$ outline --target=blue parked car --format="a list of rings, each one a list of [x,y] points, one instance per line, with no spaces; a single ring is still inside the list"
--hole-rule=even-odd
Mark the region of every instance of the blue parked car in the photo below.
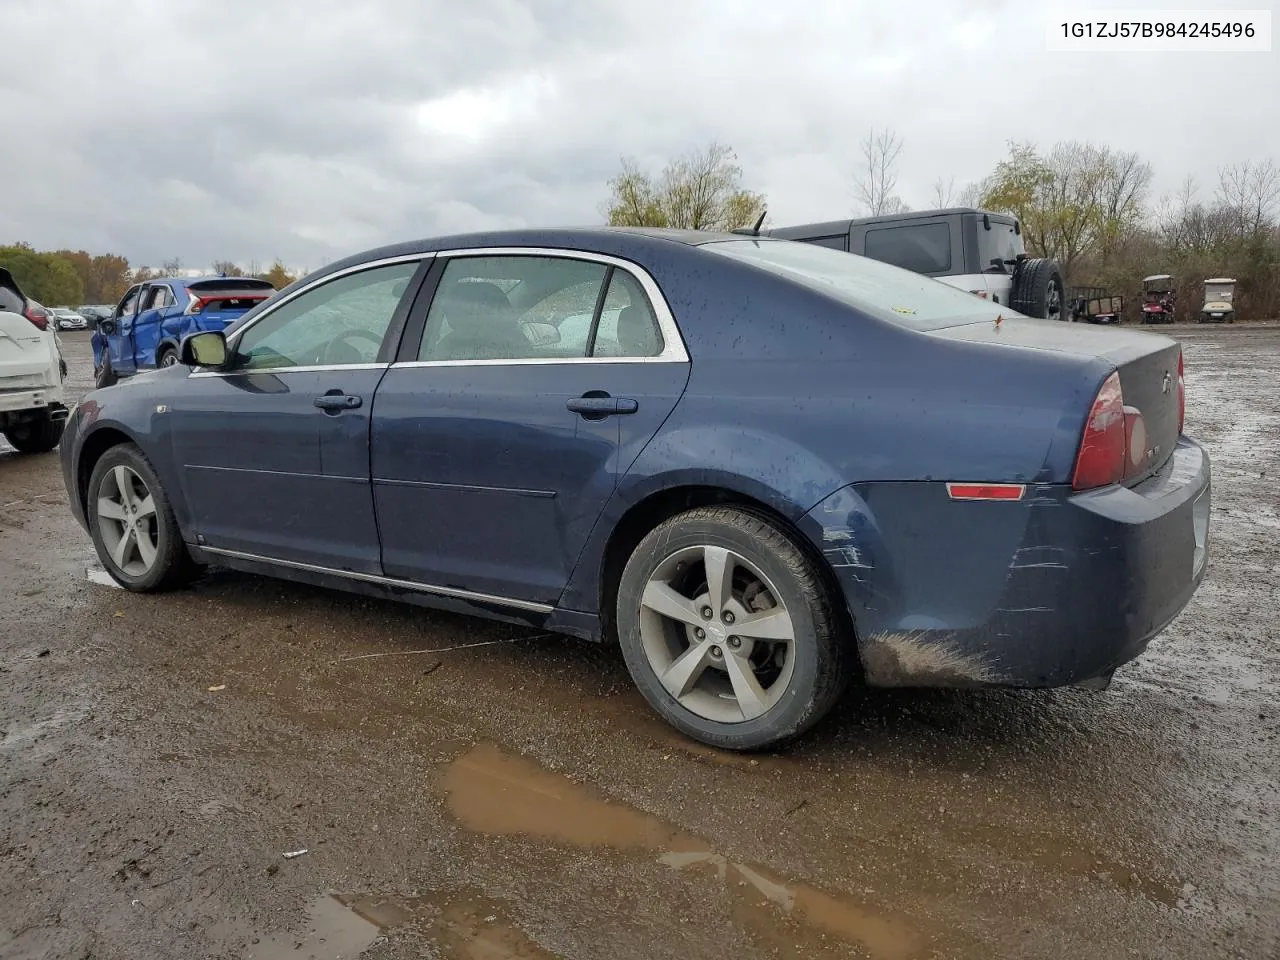
[[[177,364],[180,340],[190,333],[221,330],[275,291],[269,282],[253,278],[219,276],[196,278],[163,278],[132,286],[108,318],[99,321],[91,341],[97,386],[106,386],[142,370]]]
[[[597,229],[489,233],[402,244],[348,258],[295,283],[221,332],[198,332],[182,341],[178,366],[89,394],[70,416],[60,454],[71,506],[112,577],[134,592],[175,586],[209,563],[616,642],[649,704],[685,734],[724,748],[755,749],[787,741],[823,717],[856,677],[872,685],[1048,687],[1076,683],[1101,686],[1182,610],[1205,573],[1211,467],[1203,449],[1185,436],[1181,347],[1163,336],[1041,321],[885,263],[812,245],[751,235]]]

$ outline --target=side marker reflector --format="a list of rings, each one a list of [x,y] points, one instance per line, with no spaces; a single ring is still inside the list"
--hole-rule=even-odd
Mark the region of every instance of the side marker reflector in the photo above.
[[[1015,484],[947,483],[947,492],[952,500],[991,500],[1014,501],[1021,500],[1025,493],[1025,484]]]

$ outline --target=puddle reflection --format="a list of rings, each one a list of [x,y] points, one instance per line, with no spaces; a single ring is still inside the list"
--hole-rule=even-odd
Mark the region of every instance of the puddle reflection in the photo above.
[[[750,935],[794,956],[813,956],[825,951],[826,937],[857,945],[876,960],[908,960],[921,954],[925,939],[905,921],[842,895],[829,894],[802,883],[787,882],[758,866],[730,860],[710,849],[706,842],[652,816],[599,797],[568,779],[490,744],[480,744],[451,764],[442,783],[452,812],[468,829],[485,834],[520,834],[583,847],[651,851],[659,863],[681,872],[704,869],[713,870],[731,903],[732,912]]]

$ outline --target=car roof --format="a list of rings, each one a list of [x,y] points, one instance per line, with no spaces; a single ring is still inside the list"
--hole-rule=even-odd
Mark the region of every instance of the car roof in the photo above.
[[[373,261],[453,250],[484,248],[553,248],[611,255],[626,259],[648,252],[655,254],[670,250],[673,244],[692,248],[709,243],[748,239],[749,235],[735,233],[639,227],[594,226],[535,229],[518,229],[458,234],[408,241],[363,251],[334,262],[294,282],[312,281],[334,272]],[[762,234],[757,240],[777,242]]]
[[[1011,214],[994,212],[972,207],[952,207],[948,208],[922,210],[855,218],[848,218],[773,228],[762,232],[766,235],[784,238],[790,233],[800,230],[813,236],[825,230],[832,236],[844,233],[854,226],[872,225],[968,214],[989,216],[993,221],[1013,225],[1017,218]]]

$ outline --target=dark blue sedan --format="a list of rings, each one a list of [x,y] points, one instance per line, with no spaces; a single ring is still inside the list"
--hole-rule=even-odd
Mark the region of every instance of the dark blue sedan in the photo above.
[[[1205,573],[1210,474],[1206,453],[1182,433],[1184,401],[1181,348],[1164,336],[1036,321],[904,269],[821,247],[746,235],[597,229],[492,233],[407,243],[351,257],[297,282],[222,331],[185,338],[179,364],[89,394],[70,416],[61,456],[71,504],[112,577],[135,592],[177,585],[208,563],[415,602],[594,639],[617,639],[636,683],[655,710],[690,737],[744,750],[780,743],[821,719],[855,678],[872,685],[1015,686],[1102,685],[1181,611]]]

